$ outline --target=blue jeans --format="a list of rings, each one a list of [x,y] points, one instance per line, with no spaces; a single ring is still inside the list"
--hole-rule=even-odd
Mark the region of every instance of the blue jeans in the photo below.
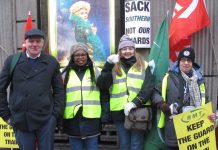
[[[54,150],[54,135],[55,129],[57,122],[56,118],[53,116],[51,116],[47,123],[40,128],[34,131],[30,132],[25,132],[18,129],[14,129],[16,140],[19,146],[19,149],[22,150],[35,150],[38,144],[38,149],[41,150]]]
[[[144,144],[144,139],[145,131],[137,130],[128,130],[124,128],[124,122],[122,121],[114,121],[117,131],[119,139],[120,149],[121,150],[143,150]]]
[[[96,137],[92,137],[84,139],[79,138],[69,137],[69,143],[71,147],[71,150],[85,150],[83,149],[88,150],[98,150],[98,136],[94,136]]]

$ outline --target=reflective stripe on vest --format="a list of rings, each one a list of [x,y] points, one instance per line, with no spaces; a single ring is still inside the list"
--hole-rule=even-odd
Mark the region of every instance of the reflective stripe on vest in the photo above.
[[[100,97],[100,93],[98,88],[97,88],[95,83],[91,82],[90,71],[91,70],[87,69],[84,75],[82,82],[80,80],[76,74],[74,70],[70,70],[68,84],[67,82],[66,97],[66,105],[64,113],[64,117],[65,119],[74,118],[80,107],[83,107],[83,111],[82,113],[84,117],[89,118],[100,118],[101,112]]]
[[[168,84],[167,81],[169,74],[167,73],[164,77],[162,83],[162,92],[161,90],[162,94],[162,97],[164,102],[166,102],[166,98],[167,84]],[[206,91],[205,84],[203,83],[201,83],[199,87],[200,87],[201,101],[201,105],[205,105],[206,103],[206,98],[205,94],[206,96]],[[160,118],[158,123],[158,127],[161,128],[163,128],[165,125],[165,116],[163,112],[161,110]]]
[[[136,71],[135,68],[131,67],[128,72],[127,75],[121,67],[122,75],[123,76],[119,76],[114,72],[112,73],[113,77],[113,84],[111,89],[110,106],[110,110],[113,111],[118,111],[124,109],[124,105],[127,103],[132,101],[138,94],[144,82],[145,75],[145,71],[147,67],[148,65],[146,61],[145,64],[145,70],[143,68],[143,71]]]
[[[163,101],[166,102],[166,95],[167,83],[167,79],[169,75],[168,72],[164,77],[162,83],[162,92],[161,90]],[[161,128],[163,128],[165,125],[165,116],[163,112],[161,110],[160,118],[158,123],[158,127]]]
[[[201,102],[201,105],[205,105],[206,103],[206,88],[204,83],[201,83],[200,86]]]

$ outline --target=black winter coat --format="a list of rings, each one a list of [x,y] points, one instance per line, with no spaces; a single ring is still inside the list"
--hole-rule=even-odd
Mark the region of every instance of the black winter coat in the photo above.
[[[33,65],[28,59],[25,52],[20,55],[21,56],[18,62],[15,67],[12,75],[10,75],[10,65],[12,60],[12,56],[9,56],[6,60],[2,71],[0,75],[0,116],[6,121],[10,118],[11,122],[14,127],[24,131],[32,131],[37,129],[47,122],[47,121],[52,115],[58,118],[63,115],[63,111],[65,104],[65,97],[62,79],[59,69],[59,65],[55,58],[49,55],[42,53]],[[10,83],[10,92],[9,101],[7,101],[7,89]]]

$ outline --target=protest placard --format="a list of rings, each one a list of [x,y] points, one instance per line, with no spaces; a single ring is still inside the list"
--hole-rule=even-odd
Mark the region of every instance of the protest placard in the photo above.
[[[211,102],[203,106],[199,107],[187,112],[182,113],[173,117],[173,121],[175,126],[176,134],[179,147],[180,150],[216,150],[215,133],[215,126],[213,122],[212,122],[208,119],[208,115],[212,113],[212,107]]]
[[[150,48],[151,44],[151,38],[150,40],[151,30],[151,24],[150,5],[150,0],[125,0],[125,34],[127,34],[131,37],[135,44],[136,48]]]
[[[10,126],[2,120],[1,116],[0,118],[0,148],[18,148],[18,146],[16,142],[15,135],[11,126]]]

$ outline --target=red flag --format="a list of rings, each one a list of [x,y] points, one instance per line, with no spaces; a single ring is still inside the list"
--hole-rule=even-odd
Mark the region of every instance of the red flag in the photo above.
[[[30,11],[29,10],[28,18],[27,16],[27,21],[25,27],[25,33],[31,29],[33,28],[32,21],[32,19]],[[23,40],[22,45],[22,53],[24,51],[26,47],[25,44],[25,40]]]
[[[209,25],[210,23],[210,19],[207,13],[205,6],[204,0],[176,0],[176,3],[174,11],[172,20],[169,31],[170,54],[170,58],[172,61],[176,61],[177,57],[176,53],[178,52],[185,47],[190,46],[191,42],[191,35],[195,32],[196,32]]]

